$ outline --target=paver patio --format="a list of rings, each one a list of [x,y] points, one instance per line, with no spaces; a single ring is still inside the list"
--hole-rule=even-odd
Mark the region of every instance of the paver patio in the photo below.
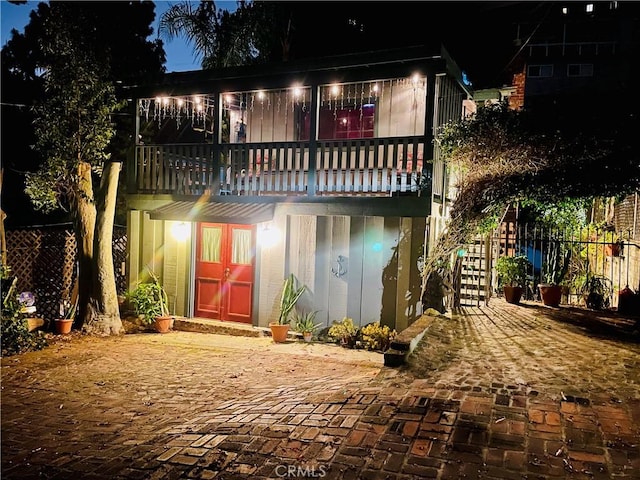
[[[490,307],[465,309],[462,315],[436,318],[406,366],[398,368],[383,367],[383,355],[325,344],[273,343],[270,338],[251,338],[177,331],[166,334],[143,333],[103,339],[73,336],[59,340],[45,350],[2,359],[2,478],[112,479],[361,478],[365,479],[462,478],[526,479],[539,478],[640,478],[640,342],[629,321],[597,321],[565,309],[554,310],[531,303],[516,307],[494,299]]]

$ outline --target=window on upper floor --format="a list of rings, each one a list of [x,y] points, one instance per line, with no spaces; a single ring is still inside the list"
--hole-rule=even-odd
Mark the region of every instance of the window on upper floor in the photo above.
[[[409,77],[373,80],[362,82],[329,84],[321,86],[319,94],[318,139],[322,140],[337,139],[350,139],[418,135],[424,135],[426,111],[426,78],[418,72]]]
[[[335,139],[344,139],[373,138],[375,130],[375,121],[376,107],[375,103],[371,103],[360,106],[353,105],[349,106],[345,105],[334,110],[326,108],[321,109],[318,122],[318,139],[322,140]],[[301,140],[308,140],[310,116],[305,112],[304,119],[304,127],[301,132]]]
[[[588,77],[593,76],[593,64],[569,64],[567,68],[567,76],[572,77]]]
[[[553,65],[548,64],[544,65],[529,65],[527,69],[527,76],[533,78],[545,78],[553,76]]]

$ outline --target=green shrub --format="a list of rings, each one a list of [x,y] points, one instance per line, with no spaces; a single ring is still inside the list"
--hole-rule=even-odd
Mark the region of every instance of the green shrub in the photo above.
[[[361,330],[362,341],[366,349],[385,352],[389,347],[391,342],[397,334],[396,330],[392,329],[388,325],[380,326],[379,322],[375,322],[364,326]]]
[[[158,278],[153,272],[149,271],[151,279],[149,282],[138,283],[135,288],[126,295],[127,299],[144,322],[149,325],[153,324],[156,317],[165,316],[169,316],[168,303],[168,297]]]
[[[9,278],[3,278],[2,293],[2,310],[0,324],[0,342],[2,346],[1,350],[2,356],[9,356],[33,350],[39,350],[47,346],[48,344],[43,332],[39,331],[30,332],[26,321],[21,311],[22,305],[18,300],[15,289],[16,283],[16,278],[14,277],[11,282]]]
[[[527,272],[531,267],[531,265],[526,256],[520,255],[515,256],[504,256],[499,258],[496,263],[496,269],[500,286],[518,286],[522,287],[526,286]]]
[[[334,321],[328,332],[328,336],[346,346],[355,346],[357,336],[358,332],[358,328],[354,324],[351,318],[346,317],[341,321]]]

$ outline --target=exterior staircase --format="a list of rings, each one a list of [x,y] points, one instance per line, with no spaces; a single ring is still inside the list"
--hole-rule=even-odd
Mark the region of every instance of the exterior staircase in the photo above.
[[[465,246],[465,254],[460,258],[459,273],[459,306],[479,306],[488,302],[488,292],[490,284],[491,266],[491,261],[492,255],[487,250],[490,244],[481,236],[477,236],[472,243]]]

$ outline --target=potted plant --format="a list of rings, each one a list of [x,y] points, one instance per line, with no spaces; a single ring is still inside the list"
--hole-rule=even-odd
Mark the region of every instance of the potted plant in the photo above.
[[[352,319],[353,318],[345,317],[340,321],[333,321],[333,323],[329,329],[328,336],[338,341],[343,347],[353,348],[357,345],[359,330],[355,325]]]
[[[136,313],[146,325],[154,325],[156,331],[160,333],[165,333],[169,331],[171,327],[173,319],[168,310],[168,297],[158,278],[154,273],[150,271],[151,282],[140,282],[134,290],[128,294],[128,300],[134,308]]]
[[[271,322],[269,325],[274,342],[280,343],[286,341],[291,321],[290,316],[298,300],[306,289],[305,285],[299,286],[294,274],[290,274],[284,281],[280,302],[279,314],[277,322]]]
[[[561,284],[568,270],[571,254],[570,249],[563,252],[559,241],[551,241],[548,248],[545,261],[543,267],[543,273],[544,283],[540,283],[538,286],[543,304],[547,306],[558,307],[562,297],[562,289]]]
[[[611,282],[608,278],[602,275],[588,272],[586,276],[584,276],[578,287],[579,291],[583,296],[587,308],[595,310],[601,310],[610,306],[610,298],[613,293]]]
[[[307,342],[311,342],[313,336],[315,332],[321,325],[321,323],[315,323],[316,311],[310,312],[304,312],[299,315],[296,311],[294,314],[294,320],[295,330],[303,335],[303,339]]]
[[[521,255],[515,256],[504,256],[499,258],[496,263],[496,270],[498,277],[498,283],[502,286],[505,299],[508,303],[514,304],[518,304],[521,298],[526,283],[527,269],[530,265],[526,256]]]
[[[55,325],[56,333],[61,334],[67,334],[71,332],[72,326],[75,316],[77,305],[77,298],[75,302],[70,302],[65,300],[60,303],[60,317],[55,320]]]

